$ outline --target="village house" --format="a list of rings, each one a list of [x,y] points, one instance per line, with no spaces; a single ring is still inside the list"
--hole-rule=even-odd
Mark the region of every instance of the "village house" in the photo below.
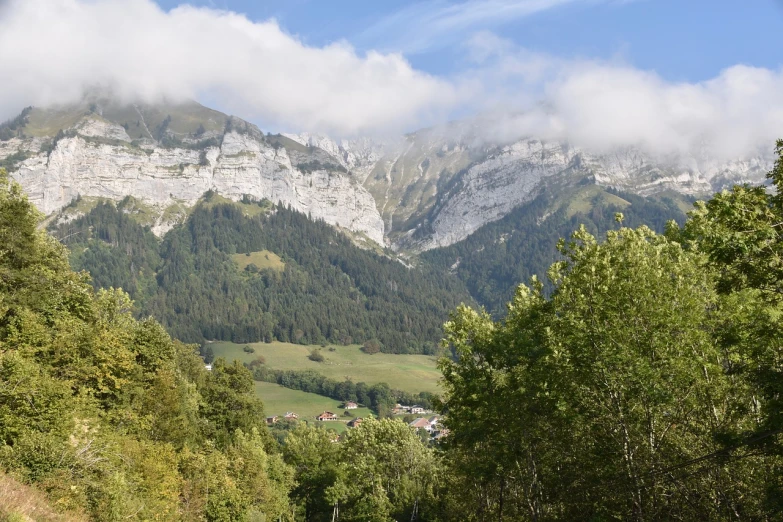
[[[432,426],[427,418],[420,417],[409,423],[409,426],[417,430],[423,429],[428,432],[432,431]]]
[[[411,406],[405,406],[398,403],[397,403],[393,409],[392,408],[392,413],[396,415],[410,413],[411,408],[409,407]]]
[[[321,421],[336,421],[338,420],[338,416],[331,412],[325,411],[324,412],[316,417],[316,420]]]
[[[344,404],[343,408],[347,410],[353,409],[357,409],[358,408],[358,404],[355,402],[350,401],[346,401]]]
[[[347,426],[351,428],[357,427],[360,423],[361,424],[363,419],[361,418],[357,418],[353,419],[347,423]]]
[[[410,408],[410,413],[413,414],[422,414],[426,413],[426,409],[418,405],[415,405]]]
[[[436,415],[435,416],[431,416],[428,420],[430,424],[433,429],[437,429],[438,426],[440,422],[440,417]]]
[[[279,417],[277,416],[273,416],[271,417],[267,417],[266,420],[267,425],[272,425],[276,423],[279,419]]]
[[[298,415],[296,413],[292,412],[286,412],[286,413],[284,416],[285,419],[298,419]]]

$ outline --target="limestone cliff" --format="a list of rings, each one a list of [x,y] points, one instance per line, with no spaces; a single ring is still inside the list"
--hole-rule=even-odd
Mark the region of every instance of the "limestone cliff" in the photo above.
[[[56,213],[78,196],[119,200],[129,195],[158,209],[152,229],[160,235],[183,218],[182,209],[192,205],[209,189],[235,201],[247,196],[280,202],[380,244],[414,252],[454,243],[534,197],[543,184],[595,183],[645,195],[669,191],[704,196],[737,182],[761,182],[772,163],[763,157],[716,161],[710,155],[657,158],[633,148],[598,154],[562,143],[528,139],[502,144],[485,142],[478,127],[464,121],[411,134],[396,141],[380,143],[371,139],[336,140],[316,134],[267,135],[251,124],[195,104],[148,107],[95,104],[48,110],[32,109],[16,137],[0,142],[0,165],[6,165],[39,209],[48,214]]]
[[[14,139],[4,142],[0,148],[0,159],[22,151],[25,158],[14,166],[12,174],[22,185],[35,205],[47,215],[57,211],[79,196],[120,200],[128,195],[159,208],[163,219],[165,209],[173,205],[193,205],[208,189],[237,201],[245,196],[280,202],[337,226],[362,234],[381,244],[384,237],[383,224],[370,194],[346,172],[336,171],[324,162],[306,162],[317,153],[302,154],[272,142],[259,132],[231,130],[222,135],[219,144],[202,148],[170,147],[132,142],[122,126],[109,122],[94,114],[87,114],[46,150],[41,150],[42,140],[38,138]],[[175,222],[158,222],[154,228],[160,234],[174,224]]]

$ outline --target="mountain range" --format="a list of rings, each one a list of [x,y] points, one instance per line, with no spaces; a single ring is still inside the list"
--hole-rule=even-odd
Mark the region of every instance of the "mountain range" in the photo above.
[[[694,199],[735,183],[762,181],[771,164],[761,157],[725,162],[693,157],[653,158],[636,148],[597,154],[562,143],[529,138],[500,144],[484,141],[480,122],[459,122],[423,130],[387,142],[370,139],[336,140],[316,134],[270,134],[245,121],[190,102],[164,105],[125,105],[95,98],[74,106],[44,109],[30,108],[0,126],[0,160],[46,218],[45,227],[70,248],[72,268],[89,271],[95,288],[121,287],[133,297],[138,316],[154,316],[177,338],[191,343],[215,339],[245,342],[276,340],[309,344],[372,342],[391,353],[435,353],[449,312],[461,303],[482,306],[495,317],[502,317],[517,285],[536,275],[543,279],[550,264],[558,259],[557,242],[582,225],[598,237],[616,226],[614,215],[622,211],[627,226],[647,225],[660,233],[669,219],[682,223]]]
[[[336,140],[317,134],[269,134],[242,119],[215,111],[193,102],[151,105],[119,103],[95,97],[67,107],[25,109],[20,116],[0,126],[0,163],[20,182],[37,208],[59,222],[75,218],[103,199],[118,201],[130,195],[142,206],[150,228],[158,237],[186,218],[189,211],[207,190],[236,201],[246,197],[278,202],[343,230],[359,244],[376,249],[378,245],[408,254],[456,244],[486,224],[502,219],[523,203],[531,202],[546,187],[566,188],[588,184],[645,196],[667,194],[706,195],[738,182],[761,182],[772,161],[763,157],[738,158],[731,161],[716,161],[705,154],[656,157],[636,147],[597,153],[564,143],[529,138],[508,142],[486,142],[480,121],[463,121],[418,131],[384,143],[370,138]],[[69,205],[79,197],[81,206]]]

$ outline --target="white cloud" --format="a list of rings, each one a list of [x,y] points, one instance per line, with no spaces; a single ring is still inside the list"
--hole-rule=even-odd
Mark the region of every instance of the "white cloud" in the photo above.
[[[776,138],[783,137],[783,69],[776,70],[740,65],[729,67],[712,79],[693,83],[666,81],[654,72],[640,70],[622,62],[579,59],[565,60],[519,48],[490,34],[479,34],[470,41],[470,48],[477,65],[465,75],[482,86],[484,95],[483,110],[493,117],[483,119],[482,130],[488,139],[514,139],[527,136],[568,141],[576,145],[600,151],[629,146],[639,146],[654,154],[696,154],[726,159],[771,152]]]
[[[783,137],[783,71],[737,65],[704,82],[677,83],[619,61],[561,58],[526,50],[486,32],[472,35],[465,49],[467,69],[452,77],[436,77],[415,69],[401,54],[373,52],[358,54],[347,42],[312,48],[286,33],[273,21],[257,23],[231,12],[185,6],[166,12],[149,0],[0,0],[0,120],[14,115],[24,106],[63,103],[80,99],[86,87],[105,86],[126,100],[193,99],[218,101],[219,107],[273,130],[324,132],[336,136],[392,134],[472,114],[483,114],[481,133],[486,140],[513,139],[525,136],[567,140],[576,145],[601,150],[624,146],[641,146],[657,154],[706,152],[728,158],[770,151],[774,138]],[[479,5],[469,0],[442,23],[453,28],[465,25],[466,5]],[[493,0],[489,3],[544,9],[562,0],[517,2]],[[489,11],[480,9],[472,19],[490,16]]]
[[[321,48],[307,46],[282,30],[274,21],[255,23],[236,13],[183,5],[166,13],[150,0],[11,0],[0,4],[0,70],[4,71],[0,87],[0,117],[8,117],[27,104],[44,105],[77,100],[85,87],[103,86],[126,99],[207,98],[218,100],[223,107],[274,128],[316,130],[347,135],[380,130],[399,131],[434,121],[458,102],[459,94],[454,84],[414,69],[400,54],[371,52],[360,56],[348,43],[338,43]]]

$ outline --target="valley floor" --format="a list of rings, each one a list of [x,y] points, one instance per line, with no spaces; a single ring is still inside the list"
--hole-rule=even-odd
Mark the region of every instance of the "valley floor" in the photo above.
[[[343,415],[344,410],[340,408],[342,402],[316,394],[290,389],[274,383],[262,382],[255,382],[256,394],[264,401],[264,409],[268,417],[277,416],[281,418],[288,412],[295,412],[298,416],[300,421],[305,421],[318,424],[341,433],[345,431],[347,422],[356,417],[366,418],[372,412],[367,408],[362,407],[351,411],[353,416],[347,417]],[[315,417],[325,411],[329,411],[339,416],[339,421],[320,422],[315,421]]]
[[[437,367],[437,358],[433,356],[419,355],[404,355],[380,353],[369,355],[361,351],[358,345],[341,346],[337,345],[329,345],[323,348],[319,346],[307,346],[281,342],[242,344],[217,341],[210,344],[215,356],[248,363],[262,355],[268,367],[278,370],[313,370],[335,380],[351,379],[355,383],[364,382],[370,385],[385,382],[393,388],[411,393],[440,391],[439,382],[441,375]],[[320,363],[310,360],[308,356],[312,349],[320,349],[325,361]],[[254,349],[254,353],[248,353],[242,350],[246,345]]]

